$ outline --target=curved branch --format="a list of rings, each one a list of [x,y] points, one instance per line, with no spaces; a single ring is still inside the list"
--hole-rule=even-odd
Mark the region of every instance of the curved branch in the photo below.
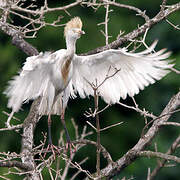
[[[139,15],[145,19],[147,22],[149,19],[149,18],[145,13],[145,11],[142,11],[138,8],[130,5],[122,4],[118,3],[114,1],[103,0],[103,2],[107,3],[107,4],[116,6],[117,7],[126,8],[130,10],[132,10],[138,13],[137,15]]]
[[[150,175],[150,180],[153,180],[162,167],[164,167],[165,163],[166,165],[167,160],[165,159],[163,160],[159,163],[158,163],[156,167],[152,172]],[[170,154],[174,153],[180,142],[180,137],[179,135],[168,150],[166,154]]]
[[[138,153],[138,156],[148,157],[152,157],[161,158],[165,160],[170,160],[174,161],[178,163],[180,163],[180,158],[177,157],[172,155],[165,154],[160,152],[146,151],[142,151]]]
[[[139,152],[145,149],[146,146],[149,145],[154,137],[158,132],[162,123],[168,121],[172,114],[170,112],[174,111],[179,105],[180,107],[180,91],[174,96],[173,96],[163,111],[160,116],[160,118],[155,121],[154,122],[152,126],[144,136],[140,138],[137,144],[131,149],[121,158],[115,162],[116,164],[117,165],[113,167],[109,165],[102,170],[101,169],[101,174],[102,174],[108,178],[106,179],[110,179],[114,176],[118,174],[126,167],[133,162],[134,162],[135,159],[139,157],[138,152]],[[165,114],[167,115],[164,115]]]

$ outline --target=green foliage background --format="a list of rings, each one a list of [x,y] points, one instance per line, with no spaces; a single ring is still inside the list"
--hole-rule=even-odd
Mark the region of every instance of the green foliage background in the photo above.
[[[101,142],[112,155],[114,161],[125,153],[137,143],[144,125],[144,119],[135,112],[117,105],[114,105],[100,115],[101,128],[121,121],[125,122],[122,125],[112,128],[101,133]],[[100,31],[105,29],[103,25],[97,27],[97,24],[104,21],[105,12],[105,8],[101,7],[98,11],[94,12],[92,8],[78,6],[68,10],[71,15],[70,17],[64,12],[59,12],[48,14],[45,21],[52,22],[59,15],[64,16],[61,23],[66,23],[70,18],[75,16],[80,16],[83,22],[83,29],[86,33],[77,43],[77,54],[87,52],[97,47],[105,45],[105,39]],[[8,82],[19,70],[25,61],[26,55],[11,44],[11,38],[6,35],[2,32],[0,32],[0,96],[0,127],[5,127],[3,126],[8,117],[1,112],[5,111],[10,112],[6,107],[7,103],[7,99],[3,93]],[[135,98],[140,107],[152,112],[156,115],[160,113],[173,95],[178,92],[180,79],[177,74],[172,72],[163,79],[147,88],[138,95]],[[176,68],[180,70],[180,31],[175,30],[164,21],[153,27],[148,33],[146,42],[150,44],[156,39],[160,39],[156,50],[166,47],[173,52],[171,58],[176,60]],[[144,21],[140,16],[135,16],[135,12],[125,9],[110,6],[113,11],[110,15],[109,34],[111,35],[110,42],[114,41],[121,30],[127,33],[131,31],[144,23]],[[65,47],[65,41],[63,35],[63,27],[44,27],[38,33],[36,39],[25,39],[40,51],[55,51]],[[88,120],[95,125],[94,119],[87,119],[83,114],[89,107],[93,108],[93,98],[82,99],[78,98],[69,102],[66,113],[66,122],[73,141],[74,133],[70,119],[73,117],[81,130]],[[141,158],[124,170],[123,174],[113,179],[121,178],[124,176],[130,177],[132,176],[136,179],[141,180],[146,179],[148,167],[154,168],[157,160],[145,158]],[[21,133],[10,132],[0,132],[0,151],[20,152],[21,146]],[[153,150],[154,142],[157,142],[158,150],[165,153],[179,133],[179,129],[172,127],[163,127],[150,148]],[[154,17],[160,8],[161,1],[156,1],[148,0],[144,1],[140,0],[122,0],[118,2],[136,6],[142,10],[146,10],[147,15]],[[77,161],[89,155],[89,159],[83,167],[88,168],[91,172],[95,172],[95,147],[88,146],[80,150],[77,154],[75,160]],[[176,180],[180,175],[179,171],[180,165],[175,166],[177,167],[164,168],[156,179],[172,179]],[[38,145],[43,138],[42,132],[47,132],[47,117],[43,117],[37,125],[34,138],[35,145]],[[54,116],[52,128],[53,134],[53,141],[56,145],[61,130],[63,129],[58,116]],[[23,110],[15,115],[22,121],[20,122],[15,121],[11,123],[22,123],[28,113],[31,103],[23,105]],[[180,13],[179,11],[168,17],[169,20],[175,24],[180,24]],[[68,5],[70,1],[50,1],[48,6],[53,7]],[[172,116],[171,121],[179,121],[179,112]],[[23,24],[25,22],[12,16],[15,24]],[[124,102],[132,105],[131,98],[127,98]],[[0,175],[8,171],[4,168],[0,168]],[[22,179],[22,177],[12,176],[8,176],[12,179]],[[106,106],[104,102],[100,100],[100,108]],[[88,139],[96,140],[96,135],[91,135]],[[171,0],[170,3],[175,3],[180,2],[177,0]],[[102,160],[102,167],[106,166],[104,160]],[[40,1],[38,1],[39,5],[44,4]],[[44,175],[48,174],[45,170]],[[63,167],[63,162],[60,163]],[[80,179],[84,176],[79,176]]]

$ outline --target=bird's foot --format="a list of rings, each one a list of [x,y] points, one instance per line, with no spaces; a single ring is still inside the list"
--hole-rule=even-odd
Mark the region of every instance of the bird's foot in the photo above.
[[[49,143],[46,149],[44,155],[44,159],[46,156],[46,155],[48,152],[52,152],[53,154],[54,160],[56,158],[56,154],[59,155],[61,154],[59,153],[61,153],[59,148],[51,143]]]
[[[70,141],[68,141],[65,146],[64,152],[65,151],[67,153],[69,149],[70,155],[70,159],[72,156],[72,154],[76,152],[76,146]]]

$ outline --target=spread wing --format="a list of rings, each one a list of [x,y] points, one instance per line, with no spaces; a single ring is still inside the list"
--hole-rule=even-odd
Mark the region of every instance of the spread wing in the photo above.
[[[124,49],[115,50],[111,49],[97,54],[86,56],[76,56],[73,61],[74,69],[72,81],[73,87],[75,92],[77,92],[83,98],[86,96],[92,95],[93,97],[94,93],[90,83],[99,85],[102,84],[98,89],[99,95],[103,98],[106,103],[114,103],[118,102],[121,98],[126,99],[127,95],[132,96],[139,93],[139,90],[143,90],[147,86],[154,83],[157,80],[159,80],[163,77],[169,72],[168,68],[172,68],[173,64],[168,64],[172,61],[166,59],[170,56],[170,52],[165,52],[167,49],[163,49],[157,52],[153,52],[157,42],[156,40],[149,48],[144,51],[137,53],[132,53],[128,52]]]
[[[14,112],[17,112],[20,108],[21,104],[30,100],[30,99],[34,99],[38,97],[38,96],[42,96],[42,100],[39,108],[40,108],[39,112],[43,114],[47,111],[51,109],[54,100],[55,94],[55,88],[53,84],[51,79],[52,75],[52,71],[54,70],[56,62],[61,56],[64,52],[64,50],[60,50],[53,54],[49,52],[43,53],[38,54],[40,55],[28,57],[19,75],[15,76],[10,82],[9,80],[9,85],[5,92],[5,94],[9,97],[8,106],[8,107],[13,109]]]

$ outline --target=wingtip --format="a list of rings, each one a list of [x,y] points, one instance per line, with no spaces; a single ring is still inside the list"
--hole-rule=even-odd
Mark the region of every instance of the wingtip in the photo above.
[[[154,41],[149,48],[153,50],[154,50],[158,42],[158,39],[154,40]]]

